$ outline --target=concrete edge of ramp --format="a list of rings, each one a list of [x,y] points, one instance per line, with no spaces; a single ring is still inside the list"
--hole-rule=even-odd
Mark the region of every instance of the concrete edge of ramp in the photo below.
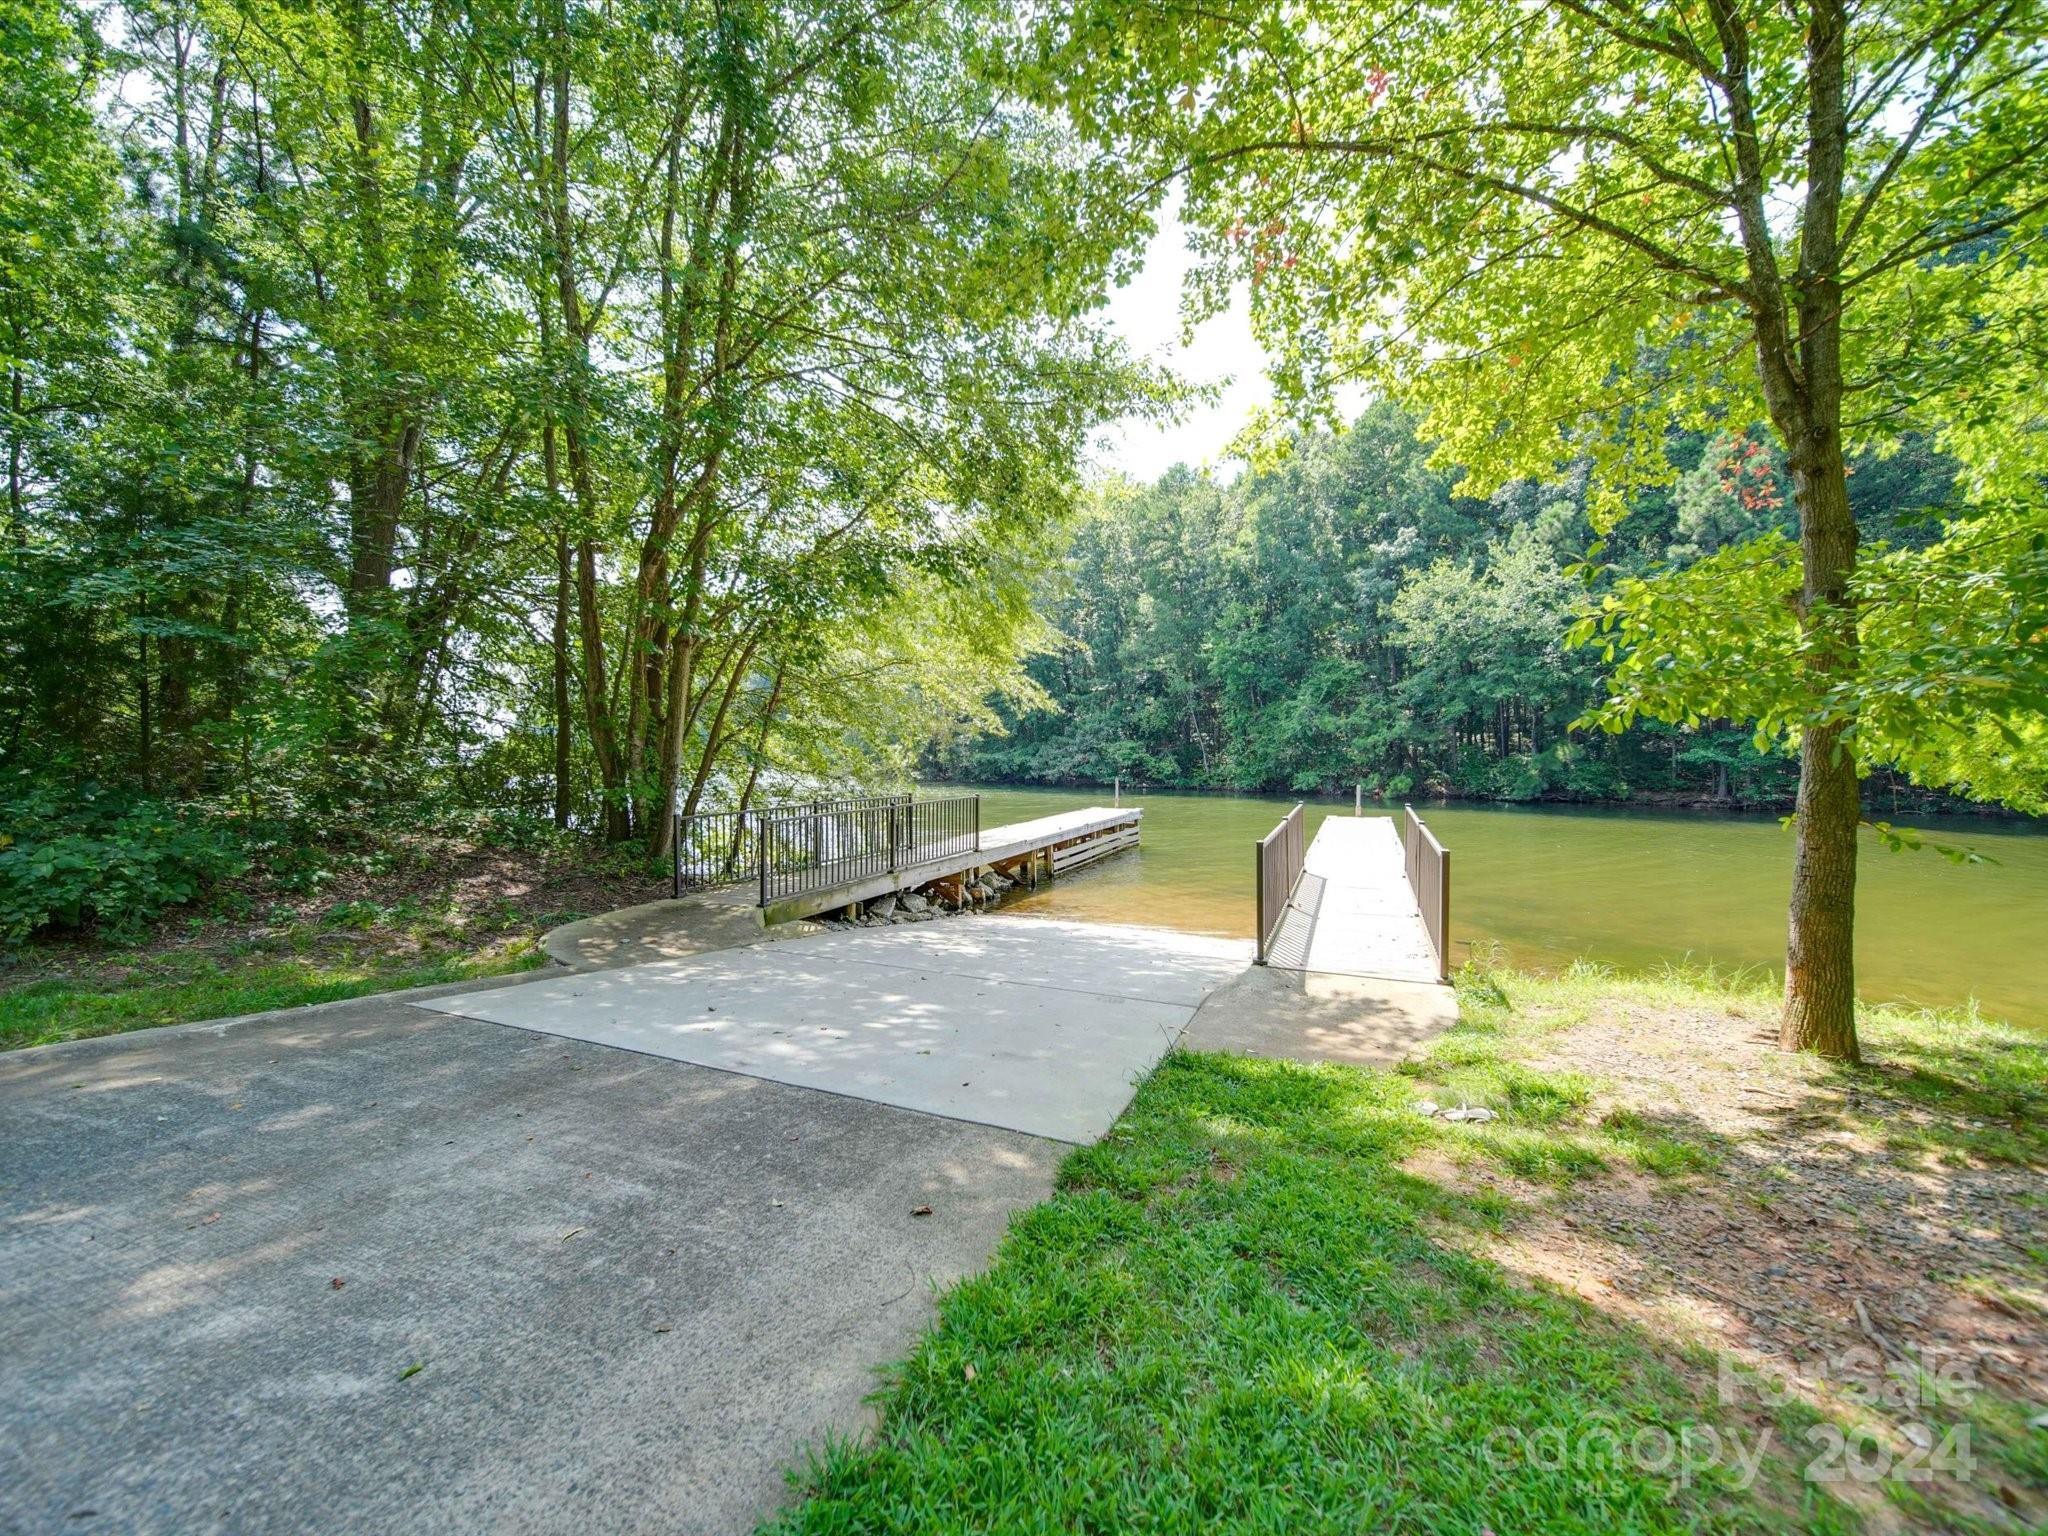
[[[542,935],[541,946],[553,962],[575,971],[614,969],[806,936],[824,931],[816,924],[800,920],[768,925],[744,888],[730,887],[646,902],[562,924]]]
[[[510,1024],[483,1014],[439,1008],[433,1010],[447,1018],[511,1029],[540,1038],[599,1045],[631,1055],[724,1075],[771,1083],[777,1087],[938,1120],[982,1130],[1040,1141],[1064,1148],[1087,1146],[1100,1139],[1101,1133],[1083,1137],[1042,1129],[1029,1129],[1006,1121],[903,1103],[855,1090],[768,1076],[747,1068],[716,1064],[645,1047],[593,1040],[589,1036],[558,1032],[526,1024]],[[1185,1022],[1147,1067],[1130,1077],[1123,1103],[1127,1106],[1138,1085],[1172,1050],[1182,1047],[1186,1027]],[[1109,1123],[1122,1115],[1120,1106]]]

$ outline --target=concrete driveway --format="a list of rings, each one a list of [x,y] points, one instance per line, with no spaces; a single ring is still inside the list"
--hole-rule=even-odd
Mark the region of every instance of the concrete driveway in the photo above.
[[[0,1056],[0,1529],[31,1531],[744,1531],[783,1494],[782,1471],[824,1432],[858,1427],[875,1365],[902,1354],[928,1316],[931,1288],[982,1266],[1012,1213],[1046,1196],[1062,1145],[1030,1135],[434,1011],[385,998],[226,1026],[190,1026]]]

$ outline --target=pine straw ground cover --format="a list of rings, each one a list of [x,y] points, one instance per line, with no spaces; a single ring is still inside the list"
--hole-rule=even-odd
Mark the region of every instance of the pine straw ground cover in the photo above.
[[[43,938],[0,958],[0,1050],[525,970],[545,962],[539,938],[561,922],[668,895],[668,884],[633,852],[605,851],[578,837],[542,831],[517,840],[382,831],[345,846],[303,849],[283,870],[260,870],[127,940],[88,934]]]
[[[2040,1169],[2047,1152],[2048,1057],[2039,1040],[1970,1017],[1866,1013],[1866,1066],[1843,1070],[1775,1051],[1770,997],[1700,975],[1629,981],[1584,968],[1558,979],[1472,974],[1462,984],[1463,1023],[1397,1073],[1182,1053],[1167,1057],[1106,1141],[1068,1157],[1055,1198],[1015,1222],[991,1269],[944,1296],[936,1325],[882,1389],[876,1433],[822,1451],[774,1531],[1544,1532],[2022,1530],[2048,1517],[2044,1357],[2048,1248]],[[1450,1124],[1417,1111],[1422,1101],[1493,1108],[1492,1124]]]

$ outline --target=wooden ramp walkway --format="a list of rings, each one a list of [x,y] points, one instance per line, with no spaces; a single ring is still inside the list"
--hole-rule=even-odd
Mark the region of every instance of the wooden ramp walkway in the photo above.
[[[1435,983],[1445,974],[1406,869],[1404,845],[1394,818],[1330,816],[1322,823],[1303,860],[1302,872],[1265,952],[1268,967],[1298,971]]]

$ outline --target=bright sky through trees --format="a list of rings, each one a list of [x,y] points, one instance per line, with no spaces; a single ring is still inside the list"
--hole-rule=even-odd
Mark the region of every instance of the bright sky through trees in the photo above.
[[[1265,377],[1266,354],[1252,334],[1246,305],[1240,295],[1228,313],[1201,324],[1190,344],[1182,345],[1181,297],[1190,259],[1175,203],[1162,211],[1159,229],[1148,244],[1142,276],[1113,294],[1107,310],[1112,325],[1135,354],[1164,364],[1191,384],[1217,387],[1212,399],[1189,403],[1178,422],[1158,422],[1133,416],[1097,435],[1096,464],[1149,484],[1176,463],[1213,468],[1253,411],[1271,401],[1271,389]]]

